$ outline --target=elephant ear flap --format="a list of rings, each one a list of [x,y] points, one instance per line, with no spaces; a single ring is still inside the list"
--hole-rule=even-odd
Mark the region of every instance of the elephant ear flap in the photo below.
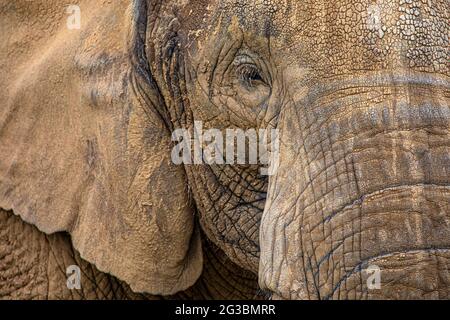
[[[145,64],[143,53],[145,41],[145,15],[144,1],[134,1],[130,8],[121,1],[115,1],[107,6],[93,5],[91,1],[81,2],[82,23],[80,31],[66,28],[67,16],[63,8],[54,9],[53,2],[43,1],[19,1],[13,6],[18,11],[13,14],[0,10],[0,30],[15,41],[3,41],[0,45],[0,69],[2,76],[0,84],[0,207],[12,211],[47,234],[67,230],[71,235],[73,244],[84,259],[96,265],[99,270],[110,273],[127,282],[134,291],[168,295],[189,288],[201,274],[203,264],[200,238],[189,201],[184,170],[171,162],[171,137],[163,112],[163,102]],[[41,21],[49,21],[52,25],[46,25]]]

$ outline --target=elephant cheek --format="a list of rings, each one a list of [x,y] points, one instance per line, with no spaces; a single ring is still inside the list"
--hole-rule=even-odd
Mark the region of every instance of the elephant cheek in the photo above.
[[[275,175],[270,177],[266,207],[261,221],[259,278],[260,286],[283,298],[294,299],[350,299],[448,297],[450,254],[450,112],[444,91],[437,87],[430,90],[423,87],[411,88],[398,85],[394,87],[372,88],[360,88],[348,94],[341,88],[339,95],[329,94],[327,99],[308,104],[304,101],[289,109],[280,118],[281,137],[280,165]],[[380,89],[383,93],[383,98],[373,98]]]

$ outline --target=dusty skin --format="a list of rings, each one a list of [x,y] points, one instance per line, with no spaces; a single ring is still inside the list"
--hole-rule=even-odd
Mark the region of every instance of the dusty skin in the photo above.
[[[81,28],[68,28],[67,0],[0,0],[0,245],[0,299],[261,299],[270,297],[288,299],[450,299],[450,106],[449,60],[450,8],[447,0],[310,1],[190,0],[70,1],[80,9]],[[171,133],[178,128],[191,129],[196,120],[207,128],[277,129],[280,133],[279,168],[272,176],[259,175],[260,165],[215,164],[175,165],[171,158]],[[81,269],[81,290],[68,290],[66,268],[74,264]],[[376,265],[381,272],[379,288],[369,288],[365,269]]]

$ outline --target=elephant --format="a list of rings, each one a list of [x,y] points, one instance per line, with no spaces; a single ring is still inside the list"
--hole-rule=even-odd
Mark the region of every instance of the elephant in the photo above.
[[[0,1],[0,26],[3,37],[0,52],[0,299],[267,299],[319,300],[340,299],[449,299],[450,295],[450,161],[449,4],[444,0],[343,0],[333,1],[267,0],[161,0],[73,1],[68,13],[65,0]],[[174,131],[182,129],[192,132],[200,121],[205,130],[277,130],[278,147],[270,151],[270,164],[278,157],[276,169],[263,175],[261,158],[257,163],[173,162]],[[68,269],[71,265],[80,268],[81,282],[78,288],[68,288]],[[72,24],[75,13],[79,26]]]

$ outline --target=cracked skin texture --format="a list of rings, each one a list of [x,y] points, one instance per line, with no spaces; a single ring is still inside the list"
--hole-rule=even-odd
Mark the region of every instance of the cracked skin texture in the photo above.
[[[7,38],[0,46],[0,207],[10,211],[1,211],[0,256],[0,297],[11,298],[257,298],[257,283],[280,298],[302,299],[448,298],[450,287],[448,267],[450,233],[449,184],[449,10],[447,1],[249,1],[99,1],[73,1],[81,6],[83,28],[77,31],[66,29],[64,5],[61,1],[0,1],[0,28]],[[191,128],[194,120],[202,120],[205,128],[277,128],[281,131],[280,168],[273,177],[259,176],[259,166],[235,165],[175,166],[170,161],[170,132],[176,128]],[[66,291],[64,273],[57,271],[69,263],[80,264],[85,275],[82,292]],[[365,287],[364,269],[372,263],[382,268],[382,289],[376,292]],[[250,59],[254,71],[239,72],[243,60]]]

